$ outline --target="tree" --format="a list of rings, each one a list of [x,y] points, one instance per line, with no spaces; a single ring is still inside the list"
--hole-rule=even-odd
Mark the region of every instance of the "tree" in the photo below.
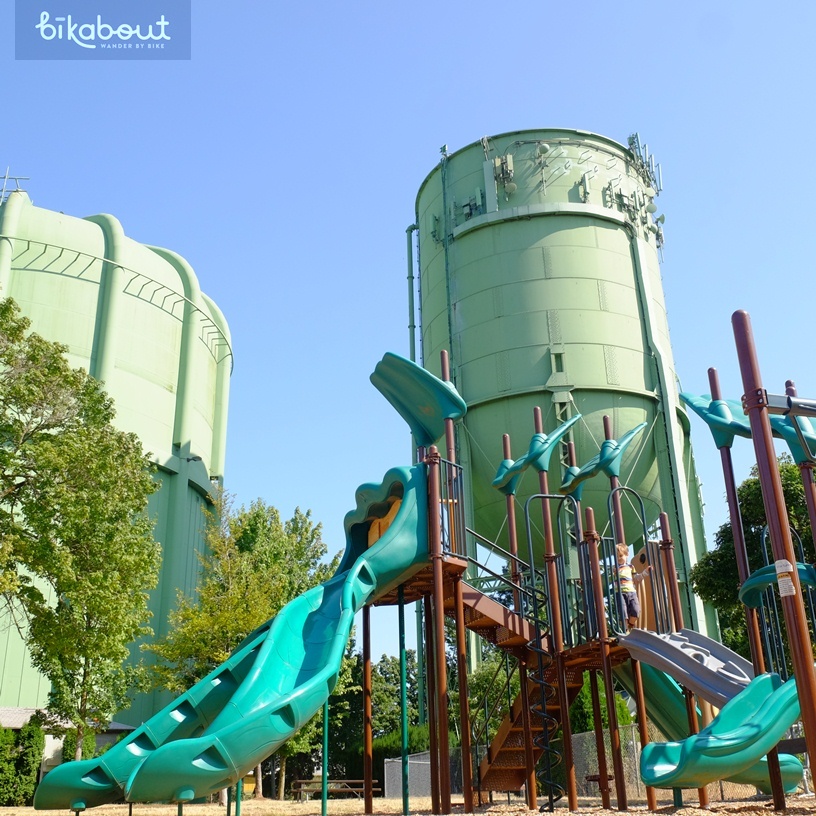
[[[520,692],[519,676],[515,659],[496,647],[492,647],[475,672],[468,677],[469,710],[474,730],[473,736],[478,744],[491,740],[508,711],[512,702]],[[458,691],[452,694],[451,711],[459,712]],[[487,716],[487,726],[484,725]]]
[[[296,509],[291,519],[282,521],[278,510],[260,499],[236,511],[229,495],[223,493],[216,497],[214,508],[208,515],[206,530],[207,554],[201,557],[202,574],[197,597],[192,598],[179,593],[177,607],[170,615],[170,634],[149,647],[161,660],[154,666],[155,684],[177,693],[184,691],[225,661],[242,640],[260,625],[277,615],[285,604],[333,574],[339,562],[338,555],[328,563],[323,561],[327,548],[321,537],[322,527],[312,521],[310,512]],[[287,756],[314,749],[320,741],[319,716],[278,751],[280,773],[279,792],[284,788]]]
[[[76,729],[69,729],[64,734],[62,748],[62,761],[66,762],[78,759],[90,759],[96,754],[96,741],[94,733],[89,731],[84,734],[82,739],[78,740],[78,735]]]
[[[45,734],[38,718],[33,716],[20,730],[16,736],[17,755],[16,760],[17,782],[17,800],[14,804],[21,806],[31,804],[38,781],[45,745]]]
[[[401,732],[400,679],[400,657],[383,654],[378,662],[372,666],[372,726],[374,738]],[[408,709],[408,721],[409,726],[418,724],[418,692],[416,650],[408,649],[406,653],[406,690]]]
[[[740,582],[734,552],[732,526],[728,523],[721,526],[715,536],[715,547],[701,558],[690,572],[691,589],[705,602],[715,607],[719,614],[722,643],[750,660],[750,652],[745,621],[744,609],[738,598]],[[748,477],[737,489],[750,568],[752,572],[765,564],[762,541],[766,520],[758,474],[755,466]],[[801,478],[798,467],[792,463],[788,455],[779,457],[779,468],[790,524],[803,545],[806,560],[813,561],[813,542]],[[773,555],[768,541],[768,557],[773,562]]]
[[[11,300],[0,301],[0,588],[6,609],[26,639],[34,665],[50,680],[49,712],[55,722],[71,721],[79,733],[105,725],[125,703],[139,673],[138,667],[124,667],[130,642],[150,632],[147,591],[156,585],[161,550],[152,537],[152,523],[146,515],[148,497],[157,487],[151,476],[151,466],[135,435],[115,429],[113,402],[87,373],[70,367],[64,356],[66,348],[28,332],[29,324]]]
[[[584,684],[569,709],[570,726],[573,734],[579,734],[594,730],[594,717],[590,683],[585,675]],[[615,692],[615,706],[618,725],[626,725],[633,722],[632,716],[622,696]],[[601,706],[602,727],[608,728],[608,713],[605,696],[605,683],[600,674],[597,678],[598,682],[598,690]]]
[[[39,721],[34,717],[18,731],[4,728],[0,729],[0,807],[21,807],[31,804],[38,780],[45,742],[45,736]]]
[[[147,647],[161,658],[154,668],[155,685],[176,693],[183,692],[225,661],[245,637],[280,611],[284,605],[313,586],[327,579],[336,569],[338,557],[326,564],[322,560],[328,551],[321,537],[322,527],[312,522],[310,513],[296,509],[292,518],[283,523],[277,509],[258,499],[248,507],[235,511],[231,496],[223,492],[216,497],[212,510],[208,512],[205,533],[207,552],[201,558],[201,578],[197,596],[192,598],[179,591],[176,609],[169,615],[170,634]]]

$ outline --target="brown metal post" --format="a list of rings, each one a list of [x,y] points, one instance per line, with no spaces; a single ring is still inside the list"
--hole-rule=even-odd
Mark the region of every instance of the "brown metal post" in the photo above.
[[[461,578],[457,578],[454,583],[454,591],[456,626],[457,652],[457,665],[459,684],[459,698],[461,745],[462,779],[465,813],[471,813],[473,809],[473,779],[470,722],[468,695],[468,674],[466,646],[466,634],[462,585]]]
[[[671,614],[671,624],[674,632],[679,632],[684,626],[684,621],[675,562],[674,557],[674,545],[668,533],[668,517],[667,513],[661,513],[659,517],[661,528],[662,539],[659,545],[664,574],[668,591],[668,597]]]
[[[526,655],[522,654],[519,659],[520,699],[522,710],[522,723],[524,739],[525,772],[528,806],[531,810],[536,808],[537,790],[530,706],[529,687],[527,680]],[[511,577],[513,588],[514,611],[520,616],[524,615],[520,591],[521,573],[518,562],[518,543],[515,513],[515,495],[509,491],[506,495],[506,503],[509,549],[512,558],[511,567]],[[510,435],[504,434],[502,438],[503,448],[503,458],[511,459]]]
[[[448,695],[445,644],[443,559],[440,518],[440,459],[438,449],[431,445],[428,458],[429,466],[429,547],[432,561],[433,579],[433,608],[436,693],[437,725],[437,740],[439,759],[439,788],[440,806],[443,813],[450,813],[450,763],[448,721]]]
[[[728,507],[740,586],[744,583],[751,574],[740,509],[730,447],[725,444],[720,451]],[[752,662],[755,674],[765,673],[765,668],[757,610],[744,606]],[[714,367],[708,369],[709,384],[713,400],[721,400],[722,396],[717,371]]]
[[[645,747],[649,741],[645,700],[643,689],[642,675],[639,661],[631,658],[631,664],[635,687],[635,695],[637,711],[638,727],[641,749]],[[616,544],[626,544],[622,505],[620,493],[617,489],[620,485],[619,479],[613,475],[610,479],[610,486],[613,491],[612,502],[614,518],[613,523]],[[653,788],[646,786],[647,805],[650,810],[655,810],[657,806],[656,794]],[[611,420],[608,415],[603,417],[605,440],[614,439]]]
[[[604,603],[598,544],[601,539],[596,530],[593,508],[587,507],[585,511],[585,537],[592,574],[592,590],[598,615],[601,664],[604,682],[616,794],[618,810],[624,811],[628,809],[620,735],[615,702],[612,669],[610,655],[610,642],[604,608]]]
[[[593,719],[596,749],[598,760],[599,791],[602,799],[602,807],[607,810],[611,808],[609,783],[601,709],[597,675],[596,671],[590,669],[589,674],[593,714]]]
[[[551,509],[548,500],[544,499],[542,503],[542,518],[545,543],[544,559],[546,567],[550,609],[552,642],[554,647],[558,680],[560,720],[563,738],[563,758],[566,776],[568,805],[571,811],[578,810],[578,795],[572,745],[572,734],[569,717],[569,702],[567,694],[566,670],[564,654],[563,622],[561,618],[560,590],[558,582]],[[543,419],[540,407],[536,406],[534,410],[534,425],[535,433],[543,433]],[[549,494],[547,471],[539,471],[539,491],[545,495]]]
[[[441,814],[439,776],[440,762],[437,735],[438,728],[435,661],[434,636],[431,596],[427,594],[424,598],[424,626],[425,624],[427,705],[428,711],[430,768],[432,809],[433,814]]]
[[[668,587],[670,604],[672,609],[672,623],[676,632],[684,628],[683,614],[680,600],[679,587],[674,556],[674,545],[670,535],[669,516],[663,511],[659,517],[662,539],[660,543],[660,550],[663,563],[664,573]],[[699,724],[694,696],[689,689],[683,688],[684,697],[690,734],[699,734]],[[708,795],[705,787],[697,789],[700,807],[708,807]]]
[[[372,678],[371,645],[370,606],[364,606],[362,612],[363,660],[363,708],[364,734],[363,775],[364,781],[364,814],[373,814],[373,739],[372,716]]]
[[[560,591],[558,583],[556,565],[556,558],[551,509],[548,500],[542,500],[542,516],[545,545],[544,559],[546,565],[553,617],[553,635],[558,638],[563,647],[562,623],[560,617]],[[543,420],[540,407],[534,407],[534,425],[536,433],[543,433]],[[543,471],[539,471],[539,490],[542,494],[549,495],[548,480],[548,474]]]
[[[744,390],[743,404],[749,418],[757,461],[757,466],[776,567],[778,590],[785,620],[811,767],[816,767],[816,676],[813,665],[813,651],[802,599],[802,594],[782,487],[776,459],[767,407],[767,393],[762,385],[749,316],[742,310],[731,316]]]
[[[744,533],[730,446],[724,444],[720,449],[720,453],[735,554],[740,586],[747,580],[751,573]],[[752,663],[755,675],[765,673],[766,667],[763,652],[758,613],[756,609],[744,606],[745,617]],[[778,751],[775,747],[768,753],[768,768],[775,810],[784,810],[786,806],[783,782],[778,757]],[[707,370],[712,399],[717,400],[723,399],[716,368],[711,367]]]

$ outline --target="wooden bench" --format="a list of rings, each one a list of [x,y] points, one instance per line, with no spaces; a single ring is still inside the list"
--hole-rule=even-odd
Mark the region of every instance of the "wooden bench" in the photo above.
[[[358,798],[362,798],[365,793],[365,780],[328,779],[327,784],[327,793],[334,794],[353,794]],[[308,802],[312,795],[319,797],[322,793],[322,778],[307,780],[294,780],[292,784],[292,792],[297,795],[297,800],[301,803],[304,799]],[[372,794],[381,794],[381,788],[377,786],[379,780],[372,780]]]

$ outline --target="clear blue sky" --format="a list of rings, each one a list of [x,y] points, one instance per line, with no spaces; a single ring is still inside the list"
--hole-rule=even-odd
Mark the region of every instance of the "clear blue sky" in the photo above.
[[[796,379],[800,395],[816,397],[809,322],[813,312],[813,228],[806,225],[816,173],[808,139],[812,135],[814,58],[806,37],[816,28],[816,5],[806,2],[582,3],[387,2],[299,3],[193,0],[192,60],[183,62],[15,62],[12,3],[4,3],[0,16],[3,105],[0,169],[31,178],[25,185],[36,204],[78,216],[109,211],[136,240],[173,249],[193,263],[203,290],[220,305],[231,327],[236,362],[231,387],[226,486],[244,504],[260,496],[289,516],[295,506],[312,509],[332,553],[343,546],[342,520],[360,483],[379,479],[388,466],[410,462],[410,439],[400,419],[367,381],[383,352],[407,353],[405,229],[413,220],[415,191],[437,162],[441,144],[453,151],[483,136],[516,129],[556,126],[591,130],[622,142],[637,130],[663,166],[664,192],[657,201],[666,218],[663,274],[676,367],[686,391],[707,392],[707,367],[718,366],[726,396],[742,395],[730,324],[732,311],[746,308],[752,316],[766,388],[780,394],[788,377]],[[719,460],[704,426],[693,420],[693,437],[706,500],[709,536],[725,518]],[[391,617],[375,611],[376,653],[395,649]],[[735,451],[739,477],[747,475],[752,453],[745,442]]]

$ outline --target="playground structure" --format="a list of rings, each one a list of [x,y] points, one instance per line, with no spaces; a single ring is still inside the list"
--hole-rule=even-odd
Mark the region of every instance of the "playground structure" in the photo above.
[[[596,725],[606,704],[612,751],[596,730],[598,788],[604,807],[628,808],[613,689],[617,681],[636,701],[648,806],[656,807],[655,787],[696,789],[703,804],[710,779],[735,779],[773,793],[776,809],[802,777],[802,762],[773,748],[801,710],[811,768],[816,757],[816,700],[800,575],[809,583],[813,574],[794,558],[770,445],[770,428],[801,450],[803,479],[810,478],[810,440],[805,403],[767,400],[744,324],[738,337],[747,398],[739,408],[723,401],[712,384],[712,399],[683,396],[685,404],[708,420],[725,463],[734,435],[753,437],[767,502],[774,565],[752,575],[740,536],[735,483],[728,488],[752,651],[749,663],[711,639],[716,616],[689,591],[688,572],[705,548],[686,410],[676,390],[658,262],[663,227],[654,202],[661,188],[659,167],[636,135],[624,146],[584,131],[550,130],[504,133],[443,157],[419,190],[415,224],[408,228],[411,360],[386,354],[370,379],[405,420],[415,438],[415,462],[357,490],[356,508],[345,519],[346,551],[334,578],[297,599],[246,639],[228,661],[99,758],[60,766],[42,780],[35,807],[81,809],[115,801],[190,801],[236,782],[328,703],[355,613],[362,609],[364,677],[364,807],[373,812],[370,614],[376,604],[400,607],[400,653],[404,662],[404,606],[415,601],[422,610],[419,658],[427,683],[433,812],[450,813],[445,617],[455,622],[462,748],[465,810],[493,791],[523,791],[531,809],[541,793],[550,809],[563,794],[571,810],[578,808],[568,709],[588,673]],[[467,692],[469,646],[483,637],[516,662],[520,689],[497,730],[475,727]],[[652,568],[642,584],[642,628],[629,631],[619,612],[614,552],[619,542],[634,548],[636,569]],[[797,685],[769,676],[785,669],[770,623],[784,617]],[[777,580],[783,612],[754,611],[754,602],[767,601]],[[420,298],[422,368],[416,360],[414,294]],[[670,742],[648,744],[647,717]],[[413,233],[418,234],[419,280],[413,278]],[[510,440],[532,439],[522,455],[514,454]],[[407,763],[403,756],[403,806],[407,814]],[[770,405],[796,417],[766,416]],[[560,728],[564,739],[559,756],[554,738]],[[811,478],[808,507],[816,508]],[[749,423],[733,420],[745,408]],[[710,705],[723,709],[712,721]],[[324,728],[324,760],[330,749]]]
[[[470,728],[461,728],[463,754],[480,760],[462,765],[466,812],[486,791],[525,790],[529,808],[536,808],[538,787],[550,806],[565,792],[571,811],[578,808],[570,749],[568,707],[589,671],[597,722],[601,721],[597,674],[604,676],[612,745],[613,780],[609,777],[603,740],[598,739],[598,782],[604,806],[610,808],[612,780],[618,809],[628,808],[617,738],[612,676],[632,690],[638,709],[642,747],[641,772],[651,809],[655,807],[654,787],[697,789],[704,804],[706,783],[722,778],[749,783],[773,794],[777,809],[802,778],[802,765],[794,756],[776,755],[773,749],[802,710],[808,755],[813,762],[813,667],[800,581],[812,585],[815,574],[807,564],[786,572],[784,562],[795,563],[789,538],[774,539],[775,570],[761,569],[743,582],[743,598],[752,606],[777,581],[792,651],[795,681],[756,670],[762,650],[751,665],[708,638],[684,628],[667,514],[661,515],[662,539],[651,541],[643,524],[645,558],[651,566],[649,629],[626,632],[614,597],[619,588],[609,575],[615,543],[624,539],[620,500],[630,489],[619,483],[619,461],[638,429],[613,440],[610,422],[598,455],[581,467],[570,467],[557,494],[547,484],[550,458],[567,429],[544,435],[535,412],[535,432],[526,455],[512,461],[508,441],[493,485],[506,496],[510,550],[504,552],[507,569],[489,572],[467,553],[466,537],[478,535],[464,524],[463,473],[454,460],[454,426],[467,408],[450,383],[395,355],[385,355],[371,379],[409,425],[419,448],[418,465],[390,470],[381,482],[358,488],[356,509],[345,517],[347,549],[334,577],[289,604],[277,617],[252,633],[224,664],[100,758],[61,765],[44,778],[36,794],[35,807],[81,809],[115,801],[189,801],[235,783],[324,706],[335,683],[355,611],[364,610],[363,642],[370,662],[368,611],[374,605],[422,600],[425,608],[434,813],[450,813],[450,795],[444,617],[454,618],[460,678],[460,719],[469,724],[465,633],[472,630],[518,658],[520,693],[482,756],[470,741]],[[601,473],[609,479],[612,539],[598,536],[593,508],[579,508],[581,485]],[[517,480],[529,468],[538,474],[541,492],[525,501],[523,526],[527,547],[523,555],[515,517]],[[371,717],[370,694],[366,694],[365,810],[372,813]],[[565,548],[575,547],[581,580],[567,582],[563,568]],[[720,714],[702,728],[694,696],[722,707]],[[746,392],[763,394],[752,351],[747,356]],[[784,403],[794,425],[814,404],[791,397]],[[650,743],[644,727],[648,715],[674,743]],[[768,396],[745,403],[765,418],[778,402]],[[552,780],[552,769],[559,758],[566,767],[566,791]],[[557,728],[564,730],[563,757],[556,757],[551,742]],[[758,449],[772,431],[770,421],[751,434]],[[770,496],[768,518],[785,512]],[[810,428],[800,426],[803,442],[812,442]],[[745,334],[744,319],[737,314],[734,324]],[[434,443],[444,438],[444,459]],[[479,546],[500,550],[480,537]],[[738,336],[751,350],[750,336]]]

